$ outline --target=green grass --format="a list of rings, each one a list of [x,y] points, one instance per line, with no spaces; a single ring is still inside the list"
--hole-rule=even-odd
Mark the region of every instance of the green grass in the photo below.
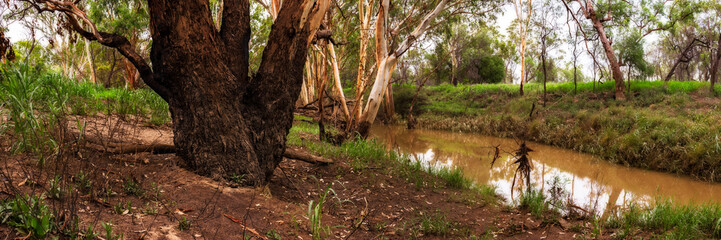
[[[38,70],[31,66],[19,63],[10,65],[0,65],[0,88],[4,94],[0,95],[0,100],[13,111],[15,110],[27,112],[31,110],[49,111],[53,113],[60,111],[67,112],[76,115],[93,115],[98,113],[147,116],[152,123],[163,124],[170,120],[168,106],[162,98],[151,90],[146,89],[130,90],[123,88],[106,88],[100,85],[75,80],[66,78],[57,73]]]
[[[450,168],[426,166],[419,161],[412,160],[409,156],[400,154],[394,151],[387,150],[381,143],[374,139],[366,140],[357,138],[346,141],[338,146],[325,142],[317,141],[318,126],[305,117],[296,115],[294,123],[286,143],[292,146],[302,147],[322,156],[335,159],[347,159],[352,171],[363,173],[369,168],[376,168],[381,166],[388,174],[404,178],[420,187],[432,185],[437,181],[450,188],[471,190],[477,193],[481,200],[492,203],[496,203],[498,199],[494,186],[476,185],[466,176],[460,168]],[[303,140],[310,137],[313,141]]]
[[[146,116],[151,124],[161,125],[166,123],[170,120],[168,106],[166,102],[152,91],[145,89],[132,91],[125,89],[108,89],[101,86],[85,82],[80,82],[63,77],[59,74],[38,69],[28,65],[20,64],[0,64],[0,113],[7,113],[9,121],[0,123],[0,137],[12,133],[14,137],[11,148],[12,153],[30,153],[37,158],[39,165],[43,165],[49,156],[57,156],[60,150],[59,138],[63,137],[63,129],[70,115],[94,115],[99,113],[141,116]]]
[[[606,226],[611,228],[620,229],[621,234],[627,234],[635,229],[638,229],[649,232],[653,232],[663,238],[672,239],[690,239],[721,238],[721,204],[713,204],[691,205],[679,206],[666,199],[658,199],[652,208],[644,208],[632,205],[617,215],[610,217],[606,222]]]
[[[427,235],[445,236],[449,234],[454,228],[454,224],[446,219],[445,215],[441,213],[437,213],[430,215],[425,215],[421,217],[419,225],[419,231],[424,234]]]
[[[534,189],[531,189],[523,192],[520,199],[519,208],[524,209],[528,211],[533,215],[538,218],[542,218],[543,214],[547,212],[550,208],[549,209],[549,204],[546,200],[546,198],[542,192]]]
[[[331,191],[335,196],[335,192],[331,189],[331,185],[329,184],[320,196],[319,200],[316,203],[314,200],[310,200],[308,204],[307,216],[309,220],[309,228],[311,229],[312,239],[316,240],[323,239],[326,234],[330,233],[330,229],[322,223],[322,210],[324,205],[328,199],[328,195]]]

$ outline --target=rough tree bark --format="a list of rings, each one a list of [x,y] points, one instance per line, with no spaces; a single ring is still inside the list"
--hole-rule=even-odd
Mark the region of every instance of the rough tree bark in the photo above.
[[[145,83],[168,102],[174,127],[174,142],[178,154],[189,168],[199,174],[214,177],[223,177],[231,174],[244,175],[247,185],[261,185],[266,183],[282,158],[285,147],[286,137],[292,124],[294,104],[299,95],[308,46],[330,4],[330,0],[285,1],[270,32],[259,70],[251,79],[248,75],[250,28],[250,13],[248,0],[225,0],[223,6],[221,31],[216,31],[207,0],[148,0],[150,20],[150,31],[153,39],[150,57],[153,64],[151,68],[134,50],[126,38],[115,34],[100,32],[72,2],[53,0],[27,0],[39,11],[57,11],[65,14],[73,28],[84,37],[116,49],[135,65]]]
[[[280,10],[271,31],[258,72],[253,78],[248,78],[248,65],[250,30],[249,1],[233,0],[224,0],[223,19],[220,33],[214,30],[206,1],[186,0],[181,3],[169,0],[155,1],[149,3],[153,38],[151,57],[154,71],[160,84],[171,93],[167,97],[172,115],[175,137],[174,141],[180,155],[192,169],[203,175],[244,174],[251,185],[260,185],[267,181],[282,158],[286,139],[293,120],[293,104],[299,96],[307,48],[329,6],[329,1],[286,1]]]
[[[4,32],[0,30],[0,60],[4,63],[7,61],[14,61],[15,59],[15,54],[13,50],[12,46],[9,40],[4,36]]]

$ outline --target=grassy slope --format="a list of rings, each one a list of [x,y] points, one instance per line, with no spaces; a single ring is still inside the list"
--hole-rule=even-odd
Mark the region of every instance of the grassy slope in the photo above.
[[[721,181],[721,175],[714,172],[721,172],[721,112],[718,99],[709,93],[707,83],[691,82],[670,82],[666,85],[662,82],[632,82],[632,93],[625,102],[613,100],[610,93],[614,83],[599,84],[587,83],[578,84],[578,94],[573,94],[573,83],[548,84],[548,103],[542,107],[542,85],[528,83],[525,96],[519,96],[517,86],[504,84],[459,86],[444,85],[425,88],[422,93],[427,100],[421,108],[422,114],[416,117],[421,127],[426,128],[470,132],[503,137],[525,136],[529,140],[597,155],[610,161],[636,167],[688,175],[710,181]],[[409,96],[396,95],[396,108],[402,110],[403,99]],[[536,110],[532,121],[528,121],[529,111],[536,102]],[[416,92],[401,89],[394,92]],[[407,85],[397,88],[412,88]],[[716,93],[721,92],[721,88],[717,88]]]

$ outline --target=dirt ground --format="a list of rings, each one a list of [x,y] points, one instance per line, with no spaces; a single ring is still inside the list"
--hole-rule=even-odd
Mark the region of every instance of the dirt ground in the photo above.
[[[8,153],[10,141],[0,142],[0,157],[4,179],[2,190],[3,198],[9,198],[19,193],[45,193],[50,187],[48,181],[58,174],[68,186],[89,182],[88,187],[75,188],[59,199],[45,199],[57,212],[58,217],[77,215],[80,220],[80,230],[92,225],[97,233],[105,233],[100,222],[111,222],[115,233],[123,233],[125,239],[249,239],[312,239],[307,212],[309,201],[317,202],[328,184],[333,189],[323,208],[322,224],[330,230],[323,237],[329,239],[466,239],[471,237],[501,239],[574,239],[580,237],[587,227],[580,221],[568,221],[552,216],[546,220],[535,218],[526,212],[477,199],[476,193],[439,186],[420,188],[404,179],[387,175],[379,168],[370,168],[361,173],[353,172],[344,159],[336,159],[332,165],[316,165],[300,161],[285,159],[280,165],[268,186],[263,188],[246,188],[228,180],[203,177],[182,168],[182,160],[172,154],[156,154],[147,152],[130,154],[114,154],[107,150],[121,148],[126,144],[172,144],[172,130],[168,127],[151,127],[138,120],[101,116],[77,119],[86,122],[86,138],[111,139],[100,143],[78,141],[78,148],[60,161],[39,168],[33,159],[23,155],[12,155]],[[435,233],[420,230],[423,219],[443,218],[452,225],[446,233]],[[0,230],[0,234],[5,240],[17,237],[14,230],[4,225]],[[189,228],[181,227],[182,223],[189,223]]]

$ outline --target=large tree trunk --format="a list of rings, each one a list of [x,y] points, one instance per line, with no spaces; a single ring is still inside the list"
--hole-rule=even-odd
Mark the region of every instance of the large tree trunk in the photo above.
[[[153,76],[142,78],[168,102],[172,116],[175,137],[174,142],[178,152],[189,168],[202,175],[221,177],[232,174],[243,175],[248,185],[260,185],[267,181],[282,158],[287,134],[292,124],[294,104],[299,95],[303,79],[303,71],[308,45],[329,5],[329,1],[289,1],[284,3],[272,28],[259,70],[253,78],[248,78],[248,44],[250,37],[250,16],[248,0],[224,0],[221,31],[217,32],[212,20],[207,1],[189,0],[149,0],[149,6],[153,41],[151,53]]]

